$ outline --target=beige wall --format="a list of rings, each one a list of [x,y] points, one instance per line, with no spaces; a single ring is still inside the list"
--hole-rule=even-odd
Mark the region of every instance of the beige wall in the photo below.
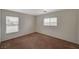
[[[6,10],[2,10],[2,41],[13,38],[27,34],[34,32],[35,32],[34,23],[34,21],[35,17],[31,15],[27,15],[26,13],[26,15],[21,13],[14,12]],[[19,28],[20,28],[19,32],[16,33],[6,34],[5,33],[6,26],[5,28],[6,24],[5,25],[6,18],[5,20],[6,16],[15,16],[19,17],[20,23],[19,24]]]
[[[77,29],[78,33],[77,31],[78,37],[77,36],[78,39],[78,45],[79,43],[79,10],[77,10]]]
[[[0,11],[0,43],[1,41],[1,9]]]
[[[77,28],[76,25],[77,25],[76,21],[77,23],[76,14],[75,10],[61,10],[63,11],[59,11],[47,14],[43,15],[37,16],[37,25],[36,23],[37,27],[36,25],[37,31],[38,32],[52,36],[62,39],[72,42],[77,43]],[[48,27],[43,25],[43,19],[46,17],[57,17],[58,19],[58,26],[56,27],[51,27],[53,26]]]

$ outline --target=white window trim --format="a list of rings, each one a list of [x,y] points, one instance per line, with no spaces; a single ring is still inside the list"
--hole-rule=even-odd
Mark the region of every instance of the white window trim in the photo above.
[[[55,28],[58,24],[58,17],[48,17],[49,19],[51,18],[57,18],[57,20],[56,25],[46,25],[44,21],[46,21],[44,20],[48,18],[44,18],[43,21],[43,25],[46,26],[55,26]],[[50,22],[50,19],[49,21],[49,23],[53,23],[55,22]]]
[[[19,17],[15,16],[5,16],[8,17],[13,17],[18,18],[18,23],[17,27],[18,25],[17,29],[18,27],[17,31],[11,32],[9,32],[11,33],[7,32],[7,24],[6,27],[6,34],[10,34],[19,32]],[[7,21],[7,20],[6,19],[6,21]]]

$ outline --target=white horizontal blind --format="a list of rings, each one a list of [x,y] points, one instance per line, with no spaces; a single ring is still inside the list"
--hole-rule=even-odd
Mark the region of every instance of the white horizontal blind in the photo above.
[[[7,34],[10,33],[18,32],[19,30],[19,18],[18,17],[6,16],[6,32]]]
[[[52,17],[54,18],[45,18],[44,21],[44,25],[47,26],[57,26],[57,17]]]

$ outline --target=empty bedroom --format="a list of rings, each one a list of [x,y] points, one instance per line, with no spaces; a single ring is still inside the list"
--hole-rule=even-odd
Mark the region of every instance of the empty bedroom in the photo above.
[[[79,10],[77,9],[0,9],[0,48],[3,49],[78,49],[79,47],[79,25],[78,27],[79,23]]]

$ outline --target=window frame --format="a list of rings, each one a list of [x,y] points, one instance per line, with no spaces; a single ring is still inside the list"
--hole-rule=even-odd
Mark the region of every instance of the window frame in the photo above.
[[[58,25],[58,17],[46,17],[48,18],[44,18],[43,21],[43,25],[46,26],[50,26],[57,27]],[[49,19],[49,24],[53,22],[50,21],[51,18],[56,18],[57,19],[56,22],[57,20],[56,25],[45,25],[45,21],[44,23],[45,19]]]
[[[8,17],[14,17],[18,18],[18,31],[7,33],[7,23],[6,26],[6,32],[4,33],[9,34],[17,33],[21,30],[19,29],[20,27],[20,17],[18,16],[9,16],[8,14]],[[7,16],[6,15],[6,17],[7,17]],[[7,19],[6,20],[7,22]]]

